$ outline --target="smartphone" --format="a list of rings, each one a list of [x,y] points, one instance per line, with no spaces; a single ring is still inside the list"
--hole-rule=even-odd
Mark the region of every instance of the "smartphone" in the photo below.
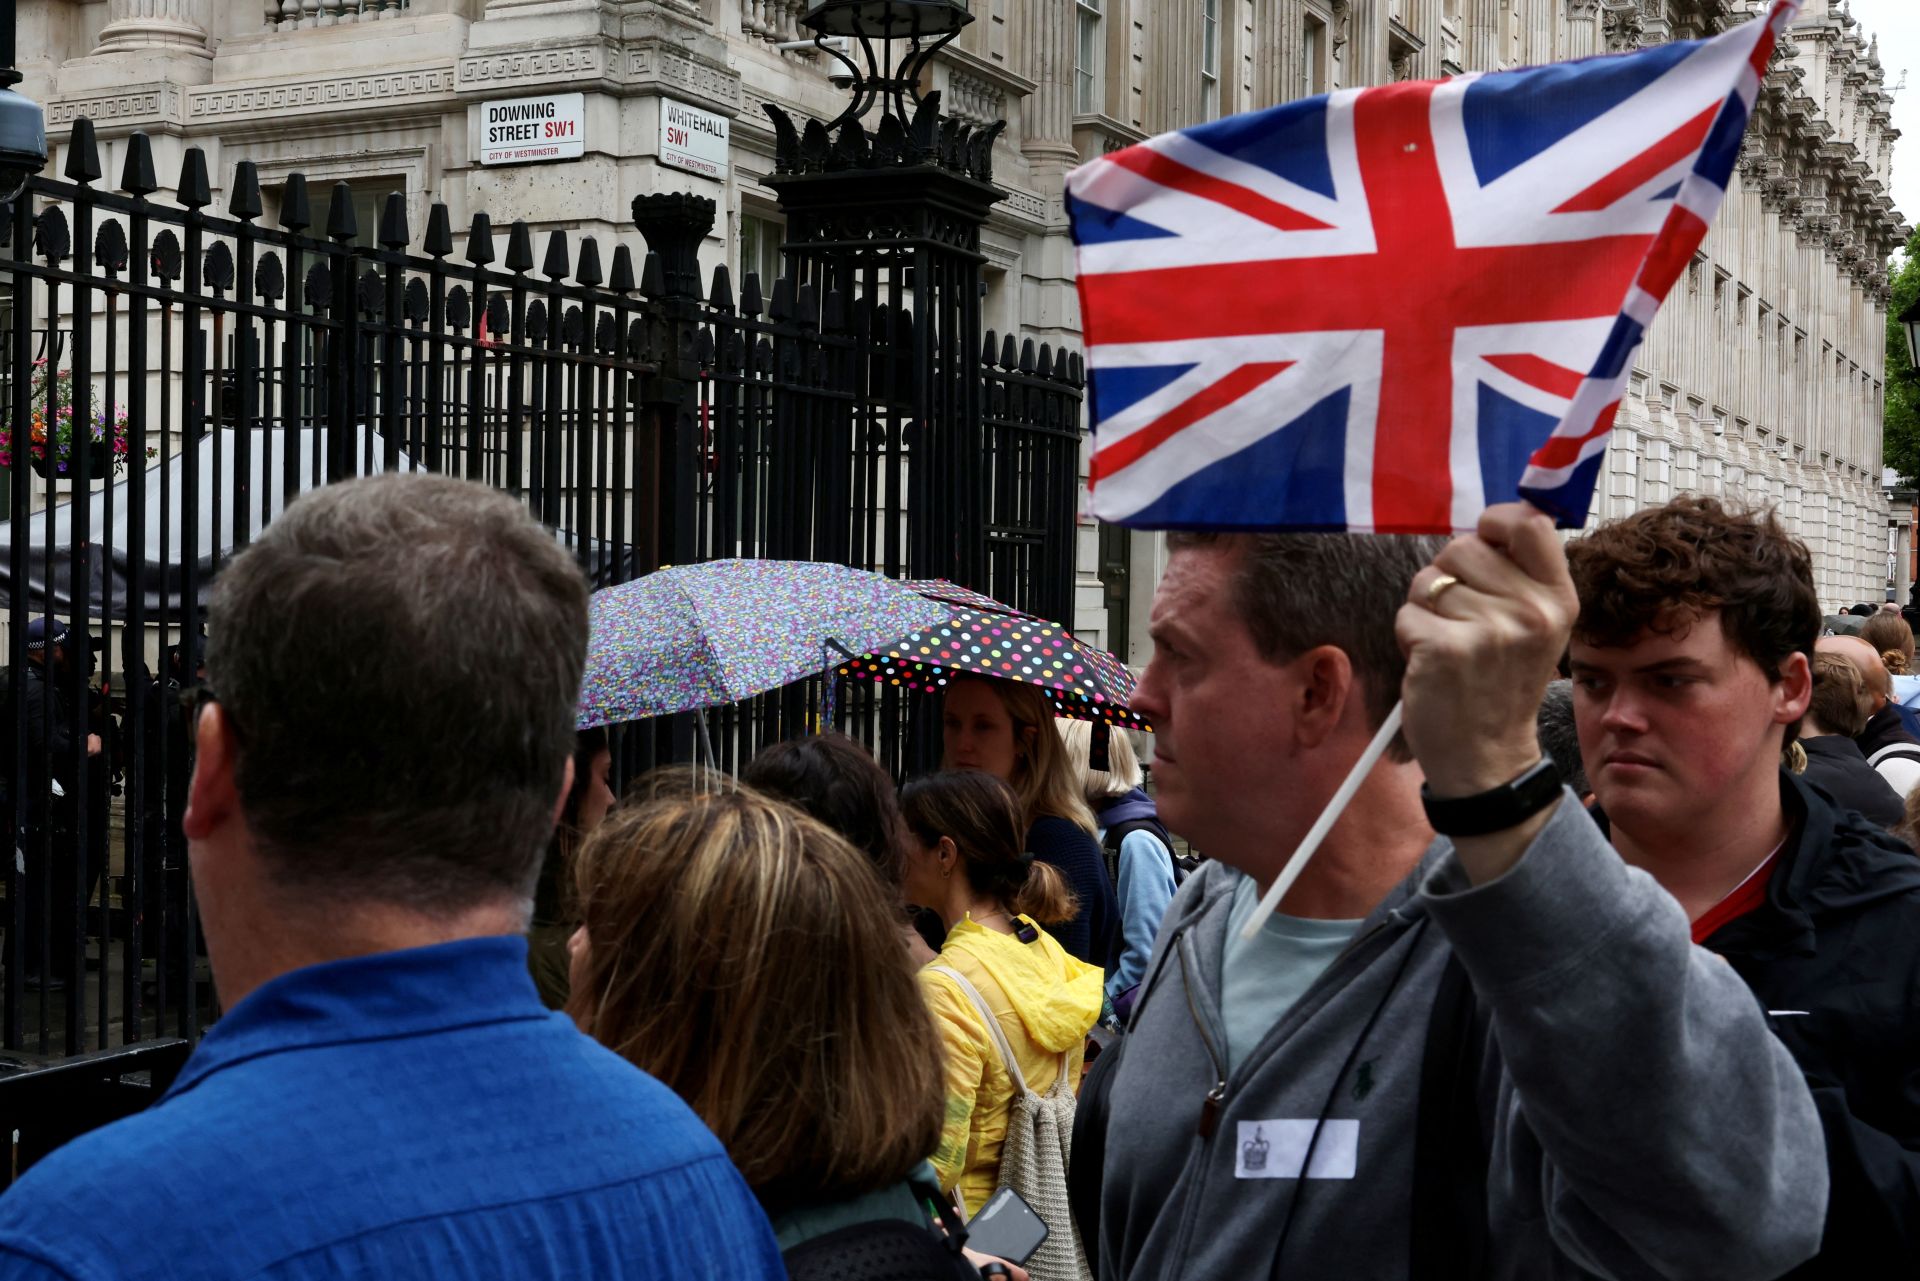
[[[1049,1227],[1029,1205],[1009,1186],[997,1190],[967,1225],[968,1235],[966,1245],[977,1252],[1024,1265],[1049,1235]]]

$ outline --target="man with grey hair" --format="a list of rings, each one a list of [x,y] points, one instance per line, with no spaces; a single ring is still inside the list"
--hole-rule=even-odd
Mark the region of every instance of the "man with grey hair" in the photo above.
[[[1537,729],[1541,749],[1554,763],[1563,782],[1584,802],[1591,797],[1591,789],[1583,766],[1574,714],[1571,680],[1559,679],[1549,683],[1537,714]]]
[[[222,1016],[157,1105],[49,1155],[0,1198],[0,1274],[9,1277],[621,1277],[776,1278],[785,1276],[767,1221],[717,1141],[670,1091],[543,1008],[526,969],[525,931],[535,879],[571,774],[575,711],[586,646],[587,588],[576,565],[512,498],[462,480],[392,475],[333,486],[299,500],[220,576],[209,616],[208,684],[194,723],[197,756],[184,825]]]
[[[1737,973],[1691,945],[1686,917],[1658,883],[1620,860],[1541,754],[1534,717],[1578,612],[1565,554],[1548,517],[1518,504],[1488,509],[1475,534],[1452,541],[1353,535],[1175,535],[1151,616],[1154,653],[1132,705],[1155,724],[1157,799],[1165,822],[1212,856],[1168,909],[1126,1038],[1095,1062],[1076,1123],[1075,1154],[1105,1149],[1097,1207],[1097,1274],[1105,1281],[1282,1276],[1777,1277],[1817,1251],[1828,1193],[1820,1126],[1808,1088]],[[1245,937],[1261,898],[1390,714],[1402,701],[1404,745],[1376,765],[1265,928]]]

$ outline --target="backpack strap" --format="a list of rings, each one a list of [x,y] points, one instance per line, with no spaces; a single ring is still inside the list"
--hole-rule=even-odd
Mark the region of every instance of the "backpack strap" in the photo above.
[[[1171,834],[1157,818],[1147,817],[1127,820],[1107,827],[1102,840],[1102,846],[1110,879],[1117,894],[1119,861],[1122,846],[1126,837],[1136,832],[1145,831],[1155,837],[1173,859]],[[1173,858],[1177,869],[1179,859]]]
[[[1003,1029],[982,995],[967,978],[954,968],[942,965],[928,967],[953,981],[974,1006],[985,1025],[1017,1092],[1023,1094],[1029,1092],[1025,1079]]]
[[[956,969],[942,965],[931,965],[929,969],[952,980],[968,998],[985,1024],[1018,1095],[1031,1093],[1011,1046],[997,1018],[976,987]],[[1060,1080],[1065,1081],[1068,1076],[1069,1060],[1067,1051],[1061,1054]]]
[[[1868,757],[1868,763],[1876,768],[1883,761],[1891,759],[1907,760],[1920,762],[1920,746],[1896,742],[1881,748]]]

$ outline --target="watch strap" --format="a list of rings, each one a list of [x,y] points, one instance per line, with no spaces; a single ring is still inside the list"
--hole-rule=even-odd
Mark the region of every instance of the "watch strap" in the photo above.
[[[1423,783],[1421,799],[1430,824],[1440,834],[1450,836],[1481,836],[1517,826],[1549,806],[1562,792],[1563,785],[1551,755],[1543,754],[1540,762],[1509,783],[1475,795],[1456,798],[1437,798]]]

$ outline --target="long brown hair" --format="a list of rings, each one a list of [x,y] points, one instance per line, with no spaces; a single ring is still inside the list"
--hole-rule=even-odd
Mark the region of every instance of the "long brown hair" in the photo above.
[[[1860,631],[1860,637],[1881,653],[1882,659],[1890,674],[1901,675],[1907,674],[1912,669],[1915,645],[1912,629],[1900,615],[1883,611],[1865,620]]]
[[[1025,914],[1044,926],[1072,920],[1079,910],[1077,901],[1060,870],[1024,852],[1024,831],[1015,794],[1004,781],[981,770],[942,771],[910,781],[901,791],[901,806],[907,825],[925,846],[934,846],[943,835],[953,841],[960,855],[964,875],[975,892],[993,898],[1011,912]]]
[[[972,680],[984,686],[996,696],[1012,722],[1016,758],[1011,785],[1019,802],[1023,832],[1041,817],[1050,816],[1068,820],[1090,835],[1098,832],[1097,820],[1082,793],[1081,783],[1053,726],[1054,714],[1045,696],[1035,686],[1009,681],[957,676],[955,682]]]
[[[717,1135],[751,1187],[768,1201],[832,1199],[869,1191],[905,1177],[937,1145],[944,1105],[935,1031],[898,932],[896,902],[867,858],[821,824],[748,788],[701,794],[679,773],[643,781],[646,800],[611,817],[583,846],[576,873],[588,948],[567,1010],[582,1029],[676,1091]]]

